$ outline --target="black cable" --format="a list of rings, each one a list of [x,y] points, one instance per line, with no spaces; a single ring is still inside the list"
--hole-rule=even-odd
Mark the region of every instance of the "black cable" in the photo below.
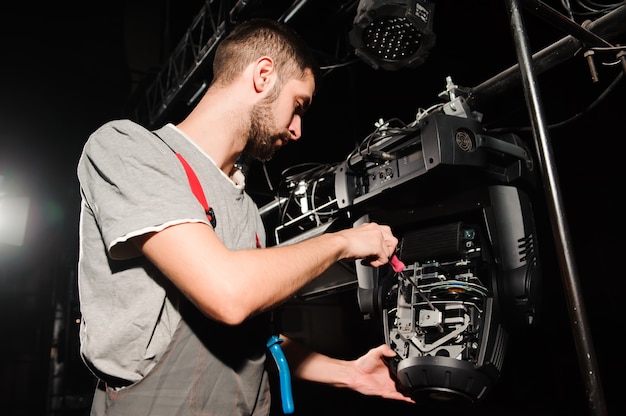
[[[608,95],[616,86],[623,77],[623,72],[620,72],[607,88],[588,106],[585,109],[566,120],[556,123],[547,125],[548,129],[553,129],[561,127],[570,123],[580,118],[598,106]]]
[[[549,129],[554,129],[559,128],[579,119],[598,106],[615,88],[622,79],[624,74],[623,72],[619,72],[618,74],[608,87],[591,103],[586,108],[569,118],[565,120],[551,124],[546,127]],[[501,128],[487,129],[492,133],[526,132],[531,131],[531,126],[526,126],[524,127]]]

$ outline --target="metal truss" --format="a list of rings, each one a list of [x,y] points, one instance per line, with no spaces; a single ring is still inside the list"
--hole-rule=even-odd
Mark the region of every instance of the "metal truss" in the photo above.
[[[128,112],[129,117],[150,128],[155,128],[167,121],[174,107],[179,108],[178,103],[185,102],[188,108],[192,106],[208,86],[207,76],[217,44],[228,32],[231,26],[239,19],[251,13],[256,14],[278,13],[274,18],[287,24],[310,0],[273,0],[266,2],[262,0],[205,0],[204,5],[181,40],[159,72],[155,80],[143,91],[138,94],[143,94]],[[262,11],[261,5],[265,6]]]
[[[132,111],[132,116],[135,120],[143,123],[151,127],[155,127],[162,122],[174,102],[181,100],[184,91],[190,85],[190,81],[203,71],[210,62],[212,54],[216,46],[226,32],[226,21],[223,17],[221,12],[213,10],[216,2],[207,1],[193,21],[183,37],[166,62],[151,85],[145,90],[145,94]],[[205,81],[188,101],[193,101],[207,86]],[[239,1],[233,10],[240,7],[246,1]]]

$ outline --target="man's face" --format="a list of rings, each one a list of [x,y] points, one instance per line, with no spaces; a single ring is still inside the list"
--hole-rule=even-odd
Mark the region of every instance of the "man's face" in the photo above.
[[[290,138],[289,132],[285,130],[281,131],[275,127],[273,109],[273,104],[275,100],[266,99],[261,102],[254,105],[250,112],[250,125],[246,145],[244,152],[261,161],[265,161],[270,160],[277,148],[276,142],[287,142]]]
[[[276,150],[285,145],[291,140],[298,140],[301,135],[301,117],[310,104],[314,88],[314,77],[309,73],[303,80],[291,79],[281,88],[275,86],[262,101],[254,105],[250,112],[250,125],[245,152],[257,159],[263,161],[270,160]]]

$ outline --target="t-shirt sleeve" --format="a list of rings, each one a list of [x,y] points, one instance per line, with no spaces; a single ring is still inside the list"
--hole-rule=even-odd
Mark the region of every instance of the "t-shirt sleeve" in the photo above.
[[[111,257],[119,259],[130,258],[141,254],[129,241],[133,237],[185,222],[199,222],[208,223],[202,206],[192,193],[185,173],[173,151],[149,131],[130,121],[114,121],[104,125],[90,136],[85,145],[78,166],[77,172],[84,202],[97,222],[101,234]]]

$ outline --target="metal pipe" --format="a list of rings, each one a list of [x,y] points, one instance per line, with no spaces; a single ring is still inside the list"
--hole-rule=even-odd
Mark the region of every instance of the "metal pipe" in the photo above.
[[[513,87],[519,85],[520,79],[520,70],[519,63],[474,87],[468,89],[469,93],[467,101],[471,108],[479,110],[481,106],[489,102],[498,96],[508,91]],[[575,37],[570,35],[535,53],[532,58],[535,73],[540,74],[572,58],[577,50],[581,48],[582,42]],[[601,17],[585,26],[590,31],[608,40],[626,32],[626,4]]]
[[[551,144],[543,114],[542,106],[533,67],[528,41],[518,3],[524,0],[507,0],[508,11],[510,15],[511,25],[527,105],[530,117],[540,167],[543,178],[551,224],[557,248],[557,254],[565,288],[569,315],[589,409],[593,415],[602,416],[608,415],[601,386],[599,373],[584,304],[579,285],[578,276],[570,242],[570,236],[561,199],[558,176],[553,159]]]
[[[292,18],[297,14],[299,13],[303,6],[304,7],[308,1],[309,0],[296,0],[288,9],[278,20],[278,21],[286,23],[289,23]]]
[[[575,22],[563,15],[556,10],[539,0],[526,0],[523,4],[525,9],[526,9],[547,22],[582,41],[589,47],[597,46],[602,47],[612,47],[613,45],[600,36],[575,23]]]

